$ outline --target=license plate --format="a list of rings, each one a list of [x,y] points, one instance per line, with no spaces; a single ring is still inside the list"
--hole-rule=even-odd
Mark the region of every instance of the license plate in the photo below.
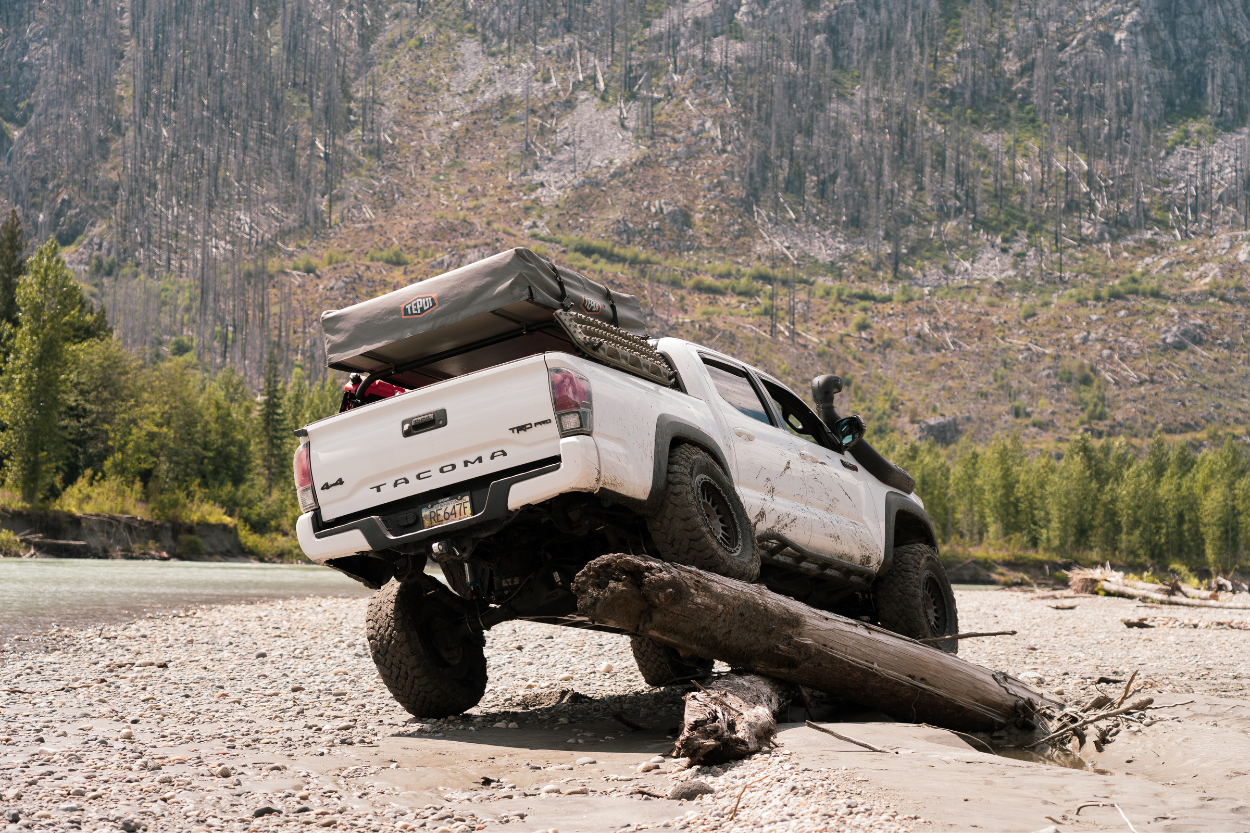
[[[468,518],[472,514],[470,495],[465,494],[448,498],[438,502],[424,506],[421,510],[422,526],[426,529]]]

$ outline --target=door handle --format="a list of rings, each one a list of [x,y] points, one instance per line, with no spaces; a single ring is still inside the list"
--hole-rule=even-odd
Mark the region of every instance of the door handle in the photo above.
[[[755,439],[754,435],[745,429],[741,428],[734,428],[733,430],[736,435],[741,438],[748,441],[752,441]]]

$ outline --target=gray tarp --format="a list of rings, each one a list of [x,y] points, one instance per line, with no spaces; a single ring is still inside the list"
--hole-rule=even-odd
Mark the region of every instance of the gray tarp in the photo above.
[[[559,349],[568,343],[552,322],[552,311],[565,308],[596,316],[637,335],[648,335],[637,296],[614,292],[578,274],[549,263],[526,248],[516,248],[341,310],[324,311],[321,319],[329,367],[368,373],[396,368],[396,380],[420,384],[548,349]],[[415,376],[404,379],[406,368],[414,368]]]

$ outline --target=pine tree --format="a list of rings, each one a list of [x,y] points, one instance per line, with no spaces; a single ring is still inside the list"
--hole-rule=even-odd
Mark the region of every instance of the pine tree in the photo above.
[[[19,280],[25,267],[23,252],[25,248],[25,242],[22,224],[16,210],[11,210],[8,216],[0,226],[0,321],[15,325],[17,318],[16,291]]]
[[[58,418],[65,404],[69,375],[67,366],[70,341],[69,332],[81,309],[82,293],[60,254],[55,240],[49,240],[30,261],[28,270],[17,285],[16,302],[20,322],[14,334],[11,357],[3,378],[3,393],[0,397],[0,419],[7,427],[0,444],[7,460],[6,477],[28,505],[35,505],[53,482],[63,456],[65,443],[58,428]]]
[[[290,433],[284,405],[285,388],[281,379],[279,361],[276,346],[271,346],[266,364],[260,411],[261,467],[265,477],[266,491],[272,493],[275,483],[280,482],[286,464],[286,454]]]

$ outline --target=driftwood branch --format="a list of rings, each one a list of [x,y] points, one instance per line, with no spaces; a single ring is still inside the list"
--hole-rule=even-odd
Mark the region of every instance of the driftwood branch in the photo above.
[[[1015,630],[1006,630],[1008,631],[984,632],[972,632],[948,636],[924,638],[916,641],[922,644],[933,644],[955,640],[1006,635],[1015,635],[1019,633]]]
[[[808,719],[805,723],[807,727],[832,736],[838,739],[852,744],[873,752],[882,753],[891,753],[892,751],[871,744],[842,734],[817,724]]]
[[[1032,689],[1015,678],[982,667],[869,624],[817,610],[759,586],[641,556],[614,554],[597,558],[580,572],[572,585],[581,615],[600,623],[652,638],[690,654],[724,661],[731,666],[805,686],[890,713],[901,719],[968,731],[994,730],[1010,724],[1028,726],[1040,708],[1063,708],[1062,700]]]
[[[1138,700],[1129,705],[1103,712],[1084,719],[1076,723],[1062,728],[1038,740],[1026,745],[1025,748],[1039,745],[1081,729],[1096,722],[1136,711],[1146,710],[1153,702],[1153,698],[1147,697]]]
[[[1133,825],[1118,804],[1110,802],[1085,802],[1078,806],[1073,815],[1079,815],[1081,810],[1090,807],[1114,807],[1122,817],[1132,833],[1139,833]]]

